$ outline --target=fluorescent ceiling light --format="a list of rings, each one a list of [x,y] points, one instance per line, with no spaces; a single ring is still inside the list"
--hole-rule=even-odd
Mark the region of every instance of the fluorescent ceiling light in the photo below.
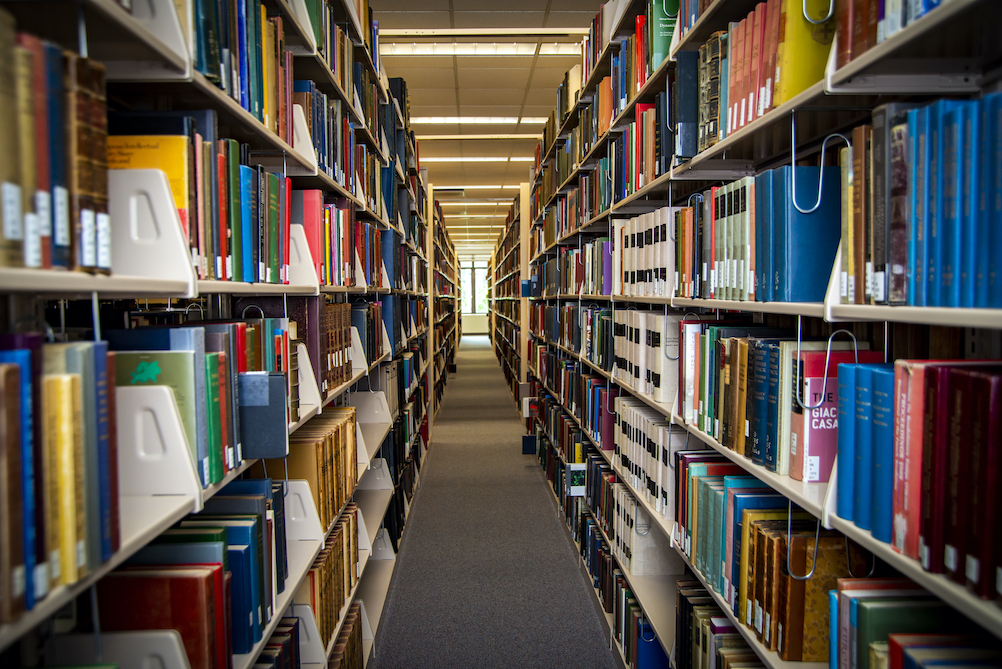
[[[507,218],[507,214],[445,214],[444,217],[449,219],[464,218],[462,219],[478,218],[482,218],[486,219],[491,218]]]
[[[439,202],[443,206],[499,206],[505,204],[505,203],[510,204],[512,200],[500,198],[496,199],[468,200],[448,201]]]
[[[443,156],[439,157],[425,157],[421,158],[421,163],[443,163],[488,162],[496,162],[500,163],[509,162],[533,162],[534,158],[525,156],[511,157],[497,156],[499,157],[487,156],[472,157],[452,156]]]
[[[552,36],[556,35],[575,36],[581,36],[589,34],[590,28],[573,27],[569,28],[550,27],[546,28],[463,28],[407,29],[396,29],[382,28],[379,32],[380,38],[396,36],[419,37],[464,36],[480,37],[507,36]]]
[[[536,140],[541,139],[542,135],[529,133],[525,134],[454,134],[432,135],[416,135],[416,138],[420,141],[451,140],[511,140],[515,139]]]
[[[529,124],[541,124],[546,123],[548,119],[544,117],[499,117],[477,116],[458,116],[454,117],[440,116],[431,116],[429,117],[411,117],[410,122],[414,124],[439,125],[451,125],[455,124],[464,125],[470,124],[475,125],[508,125]]]
[[[516,190],[521,187],[518,185],[449,185],[442,185],[432,184],[432,188],[436,190],[452,190],[456,191],[471,190],[487,190],[512,189]]]
[[[511,56],[536,56],[538,46],[540,55],[565,56],[581,56],[581,45],[577,43],[547,43],[543,44],[529,43],[484,43],[381,43],[379,49],[380,55],[387,56],[483,56],[488,57]]]

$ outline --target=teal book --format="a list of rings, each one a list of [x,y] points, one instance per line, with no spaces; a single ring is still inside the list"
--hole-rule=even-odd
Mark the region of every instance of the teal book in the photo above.
[[[220,376],[219,353],[206,353],[206,388],[208,443],[209,447],[208,456],[208,479],[210,483],[215,484],[222,480],[224,473],[224,462],[221,407],[220,400]]]
[[[253,168],[245,165],[239,165],[239,192],[241,239],[242,248],[241,257],[241,270],[240,281],[252,283],[256,280],[257,269],[254,260],[254,247],[256,240],[256,235],[252,215],[252,199],[255,195],[253,187],[255,173]]]
[[[871,443],[872,455],[871,532],[874,538],[889,544],[892,540],[894,465],[894,379],[895,373],[893,367],[880,367],[872,369],[872,428]]]
[[[890,633],[930,633],[959,632],[961,627],[968,629],[971,623],[946,604],[938,600],[918,600],[911,598],[876,599],[853,599],[850,608],[849,634],[850,638],[850,669],[863,669],[868,666],[869,644],[876,641],[886,641]]]
[[[859,365],[843,363],[838,365],[837,390],[838,447],[837,466],[836,512],[839,517],[853,522],[855,462],[855,398],[856,370]]]
[[[855,397],[855,453],[853,475],[854,482],[853,487],[853,520],[859,528],[869,530],[872,526],[871,499],[872,485],[872,369],[869,365],[857,365],[856,370]]]

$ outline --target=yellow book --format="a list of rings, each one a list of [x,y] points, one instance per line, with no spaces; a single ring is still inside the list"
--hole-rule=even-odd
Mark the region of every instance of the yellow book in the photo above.
[[[0,192],[5,206],[0,207],[0,266],[21,266],[23,262],[22,253],[24,236],[21,215],[21,177],[20,173],[18,119],[17,73],[15,43],[15,20],[7,10],[0,9],[0,85],[0,126],[3,130],[0,134],[0,181]]]
[[[263,112],[263,124],[271,130],[274,117],[274,111],[272,107],[272,101],[271,89],[273,78],[273,67],[274,63],[272,58],[274,34],[271,25],[268,20],[266,7],[261,5],[261,28],[262,48],[261,52],[262,64],[262,90]]]
[[[748,609],[748,567],[750,532],[751,525],[759,521],[774,520],[785,520],[788,514],[786,510],[752,509],[745,509],[742,513],[740,559],[740,581],[738,591],[739,619],[744,622]],[[806,512],[793,512],[792,520],[809,520],[815,518]]]
[[[19,46],[15,48],[16,58],[16,76],[18,103],[18,129],[20,154],[21,196],[22,217],[24,228],[23,260],[26,267],[42,267],[39,221],[34,212],[34,198],[37,187],[37,174],[35,140],[35,125],[33,83],[33,54],[29,49]]]
[[[822,79],[833,41],[835,30],[835,17],[821,24],[813,24],[804,17],[802,0],[782,0],[780,41],[777,51],[775,107],[782,104]],[[807,14],[818,21],[827,14],[830,0],[806,0]]]
[[[54,476],[57,484],[58,499],[57,516],[60,583],[71,584],[86,575],[86,538],[83,479],[83,439],[80,376],[75,374],[54,374],[43,376],[44,403],[48,442],[46,446],[51,452],[51,461],[55,466]]]
[[[189,215],[189,138],[182,135],[108,135],[107,140],[108,169],[162,169],[166,174],[170,184],[185,236],[188,237]]]

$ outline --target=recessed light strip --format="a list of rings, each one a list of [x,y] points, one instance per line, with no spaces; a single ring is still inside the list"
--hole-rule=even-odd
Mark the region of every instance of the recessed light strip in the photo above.
[[[533,56],[537,54],[545,56],[581,56],[581,43],[546,43],[537,45],[536,43],[438,43],[382,43],[379,48],[380,56],[476,56],[489,57],[512,56]]]
[[[541,139],[542,135],[529,133],[519,134],[469,134],[415,135],[419,141],[454,140],[537,140]]]
[[[478,162],[495,162],[499,163],[510,162],[532,162],[536,159],[530,156],[515,156],[511,157],[499,156],[479,156],[473,157],[451,156],[445,156],[433,157],[428,156],[420,158],[422,163],[455,163]]]
[[[549,120],[545,117],[504,117],[474,116],[427,116],[425,117],[411,117],[410,121],[412,125],[416,124],[433,125],[507,125],[530,124],[544,124]]]

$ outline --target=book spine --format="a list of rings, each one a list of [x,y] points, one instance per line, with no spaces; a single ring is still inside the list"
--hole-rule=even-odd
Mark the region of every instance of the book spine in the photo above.
[[[872,450],[871,532],[875,538],[889,544],[892,539],[893,515],[894,449],[894,371],[889,369],[873,370]]]
[[[855,403],[855,457],[853,473],[854,482],[853,487],[854,500],[853,505],[853,519],[858,528],[870,530],[872,526],[872,400],[873,395],[872,382],[872,368],[864,364],[856,368]]]

